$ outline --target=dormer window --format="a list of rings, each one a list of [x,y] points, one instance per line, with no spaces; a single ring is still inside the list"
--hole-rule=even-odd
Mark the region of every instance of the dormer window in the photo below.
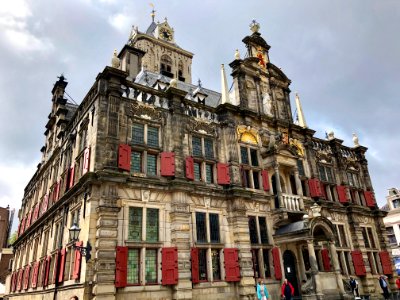
[[[172,78],[173,78],[172,67],[172,60],[168,55],[164,55],[161,57],[160,68],[160,73],[165,76]]]

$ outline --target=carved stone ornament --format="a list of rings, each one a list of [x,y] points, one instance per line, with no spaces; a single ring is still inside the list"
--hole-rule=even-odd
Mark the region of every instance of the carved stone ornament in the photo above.
[[[316,151],[315,154],[316,157],[318,162],[330,164],[332,163],[332,158],[330,153],[325,150],[318,150],[320,151]]]
[[[141,191],[142,201],[145,202],[149,202],[150,198],[150,191],[148,190],[143,190]]]
[[[195,132],[197,132],[201,134],[216,136],[216,129],[214,124],[205,120],[201,119],[190,119],[187,126],[188,131]]]
[[[131,105],[130,110],[131,108],[131,115],[134,116],[144,119],[148,120],[161,121],[162,119],[162,113],[156,109],[156,108],[150,105],[145,103],[141,103],[137,101],[134,101]]]
[[[205,197],[204,200],[204,205],[206,208],[210,208],[211,204],[211,198],[207,197]]]
[[[241,143],[242,142],[261,146],[261,141],[260,136],[257,129],[244,125],[239,125],[237,128],[237,133],[238,139]]]

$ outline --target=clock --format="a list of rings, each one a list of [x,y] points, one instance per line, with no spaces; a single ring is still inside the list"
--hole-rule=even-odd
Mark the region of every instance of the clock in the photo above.
[[[172,32],[167,28],[160,28],[159,31],[159,37],[163,39],[164,40],[168,41],[172,41]]]

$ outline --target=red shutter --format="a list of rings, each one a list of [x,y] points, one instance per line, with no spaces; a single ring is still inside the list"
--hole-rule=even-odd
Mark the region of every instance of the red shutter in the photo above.
[[[90,148],[85,148],[83,156],[83,162],[82,175],[86,174],[89,170],[90,158]]]
[[[30,280],[30,265],[29,265],[25,267],[24,276],[24,281],[23,288],[24,290],[28,289]]]
[[[42,214],[44,214],[47,210],[48,206],[48,202],[49,198],[48,194],[46,194],[43,199],[42,206]]]
[[[327,198],[325,186],[321,181],[320,184],[320,188],[322,197],[321,195],[321,197],[327,200]]]
[[[191,267],[192,283],[198,283],[199,281],[199,267],[198,252],[198,248],[191,248]]]
[[[32,224],[34,222],[38,219],[39,213],[40,205],[41,204],[37,203],[34,209],[33,218]]]
[[[366,274],[366,269],[365,267],[363,258],[362,253],[360,250],[355,250],[351,252],[355,273],[358,276],[365,276]]]
[[[43,259],[41,262],[40,269],[39,271],[41,275],[40,276],[41,280],[38,282],[38,286],[44,286],[46,274],[46,263],[47,259]]]
[[[324,270],[329,272],[330,270],[331,272],[331,265],[329,253],[328,249],[322,249],[321,252],[323,264]]]
[[[18,225],[17,234],[18,238],[19,237],[21,233],[20,230],[21,232],[21,223],[19,223]]]
[[[45,267],[44,266],[45,270],[45,274],[43,284],[44,287],[48,286],[49,282],[50,268],[51,260],[51,256],[48,256],[46,260]]]
[[[82,258],[82,255],[79,249],[75,249],[75,253],[74,265],[73,270],[72,279],[79,279],[80,275],[80,270]],[[76,241],[76,246],[81,247],[83,246],[83,242],[81,241],[77,242]]]
[[[68,188],[72,188],[74,186],[75,174],[75,165],[73,165],[69,170],[69,175]]]
[[[318,179],[314,178],[313,179],[309,179],[308,182],[310,192],[310,196],[313,197],[322,197],[322,194],[320,182]]]
[[[174,285],[178,283],[178,251],[176,247],[165,247],[163,248],[162,249],[162,285]]]
[[[270,190],[269,175],[267,170],[263,170],[261,171],[263,187],[264,191],[268,191]]]
[[[17,286],[17,290],[20,291],[22,287],[23,275],[23,269],[21,268],[18,273]]]
[[[32,215],[32,211],[31,209],[27,216],[27,217],[26,226],[25,224],[26,229],[30,227],[31,223]]]
[[[347,190],[346,186],[343,186],[339,185],[335,188],[337,188],[337,191],[340,204],[341,203],[348,203],[349,201],[348,197],[347,196]]]
[[[282,278],[282,272],[281,268],[279,248],[278,247],[274,247],[273,249],[272,247],[272,252],[274,268],[275,272],[275,279],[277,280],[281,280]]]
[[[32,280],[32,288],[36,288],[37,286],[38,279],[38,275],[40,263],[38,260],[38,262],[34,263],[33,267]]]
[[[217,183],[220,185],[229,185],[230,183],[229,165],[227,164],[221,163],[217,163]]]
[[[60,283],[64,281],[64,276],[65,266],[67,251],[66,253],[66,248],[63,248],[60,252],[60,262],[59,260],[60,265],[58,277],[58,282]]]
[[[388,275],[392,275],[393,271],[392,261],[391,260],[388,251],[380,251],[379,254],[381,262],[383,273],[383,274]]]
[[[125,144],[121,144],[119,145],[118,158],[118,168],[119,168],[126,171],[130,171],[131,161],[131,149],[130,145]]]
[[[116,266],[115,283],[115,287],[125,287],[127,284],[127,272],[128,252],[128,247],[117,246],[116,251]]]
[[[26,217],[25,216],[22,220],[21,225],[21,229],[20,227],[21,231],[21,235],[25,230]]]
[[[162,152],[161,155],[161,176],[175,176],[175,153],[173,152]]]
[[[14,292],[16,291],[17,283],[18,272],[14,271],[16,272],[13,272],[12,276],[11,285],[11,291]]]
[[[238,249],[234,248],[226,248],[222,251],[224,251],[224,255],[225,277],[225,281],[230,282],[235,282],[240,281],[240,270],[238,253]]]
[[[62,182],[58,181],[55,186],[54,201],[55,202],[57,202],[59,200],[60,192],[60,187],[61,183]]]
[[[364,191],[364,195],[365,201],[367,206],[371,208],[375,208],[376,204],[375,197],[374,198],[374,193],[371,191]]]
[[[194,161],[193,157],[187,157],[186,160],[186,178],[190,180],[194,180]]]

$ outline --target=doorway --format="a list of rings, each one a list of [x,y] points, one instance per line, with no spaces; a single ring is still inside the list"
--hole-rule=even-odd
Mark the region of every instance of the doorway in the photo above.
[[[283,255],[284,267],[285,276],[288,280],[293,286],[295,291],[293,295],[298,296],[300,295],[297,277],[296,264],[296,259],[292,251],[288,250],[286,250]]]

